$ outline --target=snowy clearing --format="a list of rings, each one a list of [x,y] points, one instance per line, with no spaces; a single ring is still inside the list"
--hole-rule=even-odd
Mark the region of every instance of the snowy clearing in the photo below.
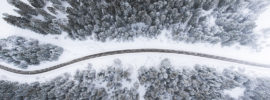
[[[56,76],[60,76],[64,74],[65,73],[70,73],[73,75],[78,70],[82,70],[86,68],[87,68],[88,64],[91,63],[93,67],[93,68],[97,70],[97,72],[103,69],[105,69],[114,62],[115,58],[121,60],[123,66],[129,66],[130,69],[136,72],[139,68],[143,66],[148,67],[157,66],[161,60],[168,58],[171,61],[172,65],[179,66],[178,68],[190,68],[196,64],[205,65],[215,68],[218,72],[222,72],[225,68],[240,72],[252,77],[256,76],[257,77],[269,77],[269,73],[270,69],[264,68],[258,68],[251,66],[245,66],[238,64],[231,63],[204,58],[197,57],[191,56],[180,55],[168,54],[146,53],[139,53],[137,54],[125,54],[110,56],[102,57],[94,59],[84,61],[67,66],[63,68],[40,74],[32,75],[23,75],[11,73],[3,70],[0,70],[2,80],[8,80],[13,81],[15,80],[21,82],[27,82],[42,81],[40,82],[48,81],[51,79],[55,78]]]
[[[236,88],[229,90],[224,90],[224,94],[227,95],[228,95],[233,98],[237,100],[239,97],[244,96],[244,94],[245,88],[237,87]]]

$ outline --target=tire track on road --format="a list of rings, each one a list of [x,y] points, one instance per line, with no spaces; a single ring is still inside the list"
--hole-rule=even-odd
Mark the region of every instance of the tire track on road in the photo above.
[[[208,54],[194,52],[188,51],[179,50],[163,49],[124,49],[126,50],[122,50],[110,51],[101,53],[93,54],[78,58],[70,61],[53,66],[46,68],[38,70],[29,71],[14,69],[6,66],[0,65],[0,69],[19,74],[30,75],[43,73],[54,70],[60,68],[82,61],[99,57],[114,55],[120,54],[137,53],[166,53],[177,54],[194,56],[206,58],[213,59],[230,62],[241,64],[254,66],[266,68],[270,68],[270,65],[263,64],[252,62],[230,58]]]

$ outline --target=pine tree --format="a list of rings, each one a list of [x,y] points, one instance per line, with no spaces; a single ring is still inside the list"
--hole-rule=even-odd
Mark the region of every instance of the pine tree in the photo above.
[[[45,1],[43,0],[28,0],[32,6],[36,7],[37,8],[43,8],[45,5]]]

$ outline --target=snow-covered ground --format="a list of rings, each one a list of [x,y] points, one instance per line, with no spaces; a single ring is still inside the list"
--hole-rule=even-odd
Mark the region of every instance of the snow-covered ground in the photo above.
[[[50,62],[45,62],[38,66],[29,66],[28,70],[42,69],[54,65],[87,55],[102,52],[116,50],[128,49],[151,48],[171,49],[178,50],[184,50],[215,55],[238,59],[255,62],[262,63],[270,65],[269,58],[270,60],[270,46],[263,45],[264,48],[260,51],[247,47],[236,45],[229,47],[223,47],[220,45],[216,45],[205,43],[188,44],[186,43],[172,41],[166,34],[170,34],[170,30],[164,30],[160,36],[156,39],[138,38],[131,42],[121,42],[113,41],[104,43],[91,40],[87,40],[83,41],[73,40],[67,37],[67,33],[60,36],[56,35],[43,35],[32,32],[32,31],[19,28],[6,23],[2,18],[2,13],[17,14],[11,10],[16,8],[10,5],[5,0],[0,3],[0,11],[1,15],[0,24],[0,38],[5,38],[14,35],[37,39],[42,43],[50,43],[64,48],[64,53],[60,57],[58,61]],[[98,70],[103,68],[112,63],[114,59],[119,58],[123,64],[129,66],[136,71],[139,67],[143,65],[148,66],[155,64],[161,60],[165,58],[169,58],[174,65],[178,65],[189,66],[196,64],[209,65],[221,70],[230,66],[238,66],[236,67],[229,67],[231,68],[245,73],[250,76],[258,76],[262,77],[269,76],[270,69],[264,68],[258,68],[254,66],[249,66],[232,63],[210,59],[203,58],[190,56],[170,54],[146,53],[141,53],[137,54],[131,54],[117,55],[104,57],[83,61],[79,63],[73,64],[56,70],[41,74],[35,75],[20,75],[0,70],[0,80],[7,80],[23,82],[46,81],[64,73],[68,72],[73,73],[78,69],[82,69],[86,68],[88,63],[92,63],[93,66]],[[270,36],[270,26],[267,20],[270,15],[270,6],[259,18],[257,22],[258,28],[254,31],[259,33],[257,34],[262,34],[262,32],[267,32]],[[0,64],[12,67],[13,68],[18,68],[10,64],[4,62],[0,62]],[[264,42],[264,44],[269,44],[270,42],[270,38],[266,38],[262,37],[261,41],[265,40],[269,40]]]
[[[244,96],[244,94],[245,88],[237,87],[236,88],[228,90],[224,90],[224,94],[227,95],[228,95],[233,98],[237,100],[238,100],[239,97]]]
[[[269,19],[270,13],[270,6],[266,8],[264,12],[265,13],[260,14],[258,20],[256,22],[257,26],[254,31],[259,34],[261,35],[260,41],[261,45],[262,45],[267,48],[270,48],[270,25],[269,21],[270,23],[270,17]]]

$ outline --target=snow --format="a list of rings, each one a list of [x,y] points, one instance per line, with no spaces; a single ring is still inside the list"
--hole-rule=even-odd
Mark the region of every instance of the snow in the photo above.
[[[250,13],[250,9],[247,9],[247,8],[242,11],[243,14],[247,14]]]
[[[270,20],[269,18],[270,14],[270,6],[268,7],[267,7],[263,13],[259,15],[259,17],[257,21],[256,22],[257,26],[255,30],[258,31],[262,30],[263,29],[270,28],[270,24],[266,22],[269,22]]]
[[[256,27],[254,31],[258,34],[261,35],[260,42],[263,47],[264,48],[270,48],[270,22],[269,24],[270,20],[269,18],[270,14],[270,6],[266,8],[264,12],[260,15],[259,16],[258,20],[256,22],[257,27]],[[268,49],[269,52],[270,49]]]
[[[48,7],[53,7],[53,3],[52,2],[48,2],[45,6],[44,9],[45,7],[45,11],[52,15],[53,15],[58,19],[67,19],[67,14],[62,12],[58,10],[56,10],[57,14],[55,16],[55,14],[50,12],[47,8]],[[62,2],[64,7],[69,7],[70,5],[65,1],[66,2]]]
[[[237,87],[236,88],[228,90],[224,90],[224,94],[227,95],[228,95],[233,98],[237,100],[238,100],[239,97],[244,96],[244,94],[245,88]]]
[[[263,68],[257,68],[250,66],[244,66],[239,64],[235,64],[227,62],[204,58],[182,55],[167,54],[149,53],[139,53],[137,54],[125,54],[109,56],[92,59],[73,64],[59,69],[44,73],[40,74],[32,75],[21,75],[13,73],[8,72],[3,70],[0,70],[0,79],[5,80],[16,81],[24,83],[25,82],[30,83],[36,81],[45,82],[43,81],[48,81],[56,77],[65,73],[70,73],[72,76],[78,70],[84,70],[88,65],[90,63],[92,64],[94,69],[98,72],[102,70],[102,69],[106,69],[108,66],[113,64],[115,59],[119,59],[121,60],[124,67],[128,67],[130,70],[134,71],[132,76],[135,80],[133,81],[137,81],[136,80],[137,73],[134,73],[138,71],[140,67],[145,66],[143,67],[147,67],[158,66],[161,60],[168,58],[169,58],[173,66],[178,66],[176,67],[180,69],[183,68],[190,68],[196,64],[205,65],[215,68],[220,72],[224,69],[227,68],[246,74],[252,77],[252,76],[263,77],[268,74],[269,76],[269,69]],[[232,66],[236,66],[237,67],[232,67]]]
[[[41,69],[65,62],[84,56],[97,53],[115,50],[129,49],[150,48],[170,49],[190,51],[209,54],[244,60],[249,61],[261,63],[268,64],[270,65],[269,58],[270,60],[270,47],[265,47],[261,51],[257,51],[248,47],[238,46],[240,45],[235,45],[231,47],[224,47],[219,44],[215,45],[206,43],[197,43],[195,44],[179,42],[172,41],[168,35],[170,34],[170,30],[163,30],[161,35],[155,39],[149,39],[141,37],[138,38],[133,41],[125,42],[110,41],[105,43],[92,40],[79,41],[70,39],[67,35],[67,32],[59,36],[57,35],[43,35],[32,32],[32,31],[19,28],[6,23],[2,18],[2,13],[8,13],[14,15],[19,15],[12,11],[15,7],[10,5],[6,2],[1,2],[0,7],[1,18],[0,21],[0,38],[5,38],[13,35],[22,36],[28,38],[38,39],[42,43],[50,43],[64,48],[64,53],[60,57],[58,61],[50,62],[44,62],[37,66],[29,66],[28,70],[34,70]],[[48,81],[53,78],[67,72],[73,74],[78,70],[84,70],[90,62],[97,71],[104,69],[109,65],[113,64],[113,60],[119,58],[122,62],[124,66],[127,66],[135,71],[142,66],[154,66],[159,64],[161,60],[167,58],[171,61],[173,65],[178,66],[181,68],[185,67],[188,68],[193,65],[198,64],[210,66],[216,68],[221,71],[225,68],[229,68],[243,73],[250,76],[257,77],[269,77],[270,69],[264,68],[260,68],[253,66],[249,66],[227,62],[204,58],[191,56],[171,54],[155,53],[138,53],[134,54],[125,54],[103,57],[82,61],[59,69],[44,73],[35,75],[21,75],[0,70],[0,80],[6,80],[22,82],[27,82],[42,81],[40,82]],[[257,22],[258,27],[257,31],[260,30],[265,29],[270,26],[267,22],[269,22],[268,16],[270,16],[270,6],[269,10],[265,11],[266,13],[262,14]],[[16,69],[20,69],[15,66],[4,62],[0,62],[1,65],[9,66]],[[143,27],[144,25],[140,23],[136,25]],[[210,19],[212,24],[215,19]],[[136,77],[135,73],[132,77]]]
[[[144,100],[144,95],[146,92],[146,87],[142,86],[141,85],[138,89],[138,91],[140,98],[139,96],[140,99],[138,100]]]
[[[212,16],[210,16],[209,21],[209,26],[213,27],[214,26],[216,25],[215,21],[217,20]]]
[[[45,21],[45,18],[41,15],[40,14],[36,16],[32,16],[34,19],[38,19],[42,21]]]

